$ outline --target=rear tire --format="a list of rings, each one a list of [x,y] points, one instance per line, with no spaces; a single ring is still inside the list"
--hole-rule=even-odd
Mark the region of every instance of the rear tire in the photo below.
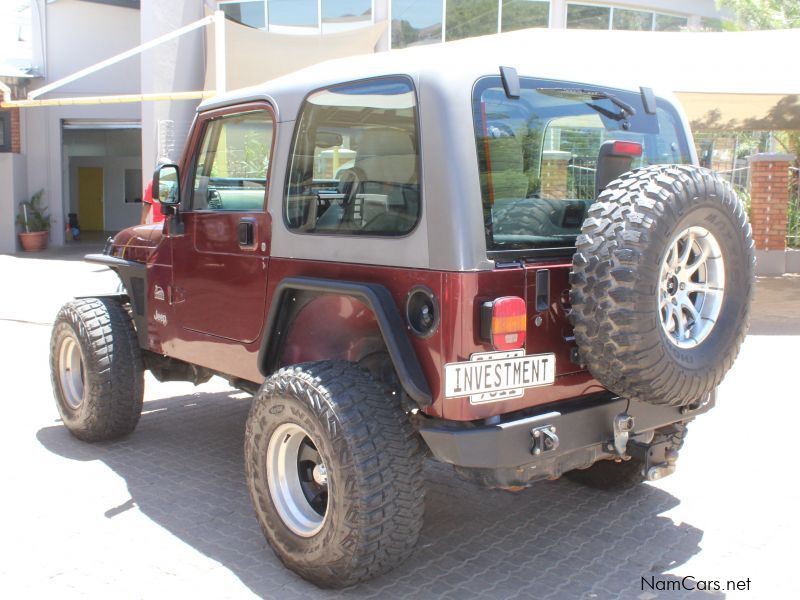
[[[283,565],[320,587],[346,587],[377,576],[396,567],[412,553],[422,526],[424,506],[423,458],[418,437],[395,397],[387,393],[367,372],[346,361],[324,361],[283,368],[266,380],[254,400],[247,423],[244,451],[247,483],[261,529]]]
[[[91,442],[113,440],[131,433],[138,423],[142,410],[144,383],[144,371],[143,362],[134,326],[127,311],[118,301],[106,298],[92,298],[73,301],[62,307],[56,319],[52,333],[50,357],[52,383],[58,410],[67,429],[77,438]]]

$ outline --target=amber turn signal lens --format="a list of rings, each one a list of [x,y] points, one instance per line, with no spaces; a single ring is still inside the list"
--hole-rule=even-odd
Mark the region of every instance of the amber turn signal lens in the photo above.
[[[525,301],[519,297],[510,296],[496,299],[492,304],[491,339],[493,347],[497,350],[512,350],[521,348],[525,345],[526,337],[527,312]]]

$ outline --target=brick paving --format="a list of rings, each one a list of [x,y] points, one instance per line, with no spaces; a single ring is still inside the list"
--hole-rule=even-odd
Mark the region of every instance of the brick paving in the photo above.
[[[0,333],[6,342],[0,354],[4,377],[5,428],[0,441],[4,480],[0,518],[0,596],[10,598],[152,598],[175,597],[218,598],[534,598],[538,599],[773,598],[800,597],[800,586],[793,576],[799,527],[795,512],[800,496],[790,461],[798,407],[789,372],[796,367],[800,336],[794,320],[785,321],[788,335],[763,335],[758,322],[743,348],[742,357],[722,387],[719,407],[690,426],[690,434],[675,475],[657,484],[646,484],[623,494],[591,491],[569,481],[541,482],[518,494],[485,490],[457,478],[449,467],[433,463],[427,465],[426,523],[416,552],[408,562],[377,580],[343,591],[322,591],[285,570],[266,544],[252,513],[243,475],[242,440],[250,397],[216,380],[199,387],[178,383],[160,384],[148,377],[145,410],[137,431],[125,441],[87,445],[72,438],[61,425],[51,395],[47,363],[48,313],[81,278],[98,277],[78,263],[44,262],[24,265],[28,274],[70,271],[58,293],[47,293],[49,279],[32,279],[44,288],[37,300],[13,302],[14,291],[5,291],[0,302]],[[642,577],[673,585],[687,575],[702,579],[751,579],[750,592],[653,591],[642,587]],[[765,285],[778,295],[800,292],[800,279]],[[0,256],[0,265],[7,273],[21,266]]]

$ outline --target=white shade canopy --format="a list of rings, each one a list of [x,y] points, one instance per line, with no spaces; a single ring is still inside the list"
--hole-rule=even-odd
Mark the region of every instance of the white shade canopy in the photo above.
[[[337,33],[315,34],[294,34],[272,33],[250,27],[225,19],[225,62],[227,89],[236,89],[254,85],[330,59],[373,53],[377,42],[387,27],[387,23],[378,23],[362,28]],[[214,29],[210,27],[205,30],[208,37],[208,50],[206,58],[205,90],[214,90],[216,81]]]
[[[676,93],[682,104],[694,129],[745,130],[800,129],[800,74],[796,66],[800,37],[799,29],[749,32],[662,32],[532,29],[448,43],[463,48],[466,55],[487,44],[509,50],[509,66],[513,66],[513,54],[518,51],[528,64],[531,58],[542,60],[542,72],[520,72],[520,75],[551,76],[579,71],[591,72],[594,83],[611,85],[622,76],[643,86]],[[226,20],[226,64],[229,89],[251,86],[329,59],[372,53],[386,23],[340,33],[320,35],[292,35],[269,33]],[[390,52],[394,63],[399,56],[419,57],[419,52],[436,52],[435,46]],[[213,59],[208,59],[205,89],[213,89],[214,75]],[[213,57],[211,48],[207,55]]]

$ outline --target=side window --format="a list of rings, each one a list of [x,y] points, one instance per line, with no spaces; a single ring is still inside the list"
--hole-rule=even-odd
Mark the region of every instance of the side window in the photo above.
[[[221,210],[242,211],[263,210],[273,134],[273,122],[270,112],[263,110],[223,116],[210,121],[206,124],[194,172],[192,210]]]
[[[342,85],[318,91],[308,97],[301,110],[291,153],[285,205],[286,220],[290,229],[311,233],[383,236],[404,235],[416,225],[420,211],[419,157],[415,92],[411,83],[403,78],[384,78],[376,80]]]

